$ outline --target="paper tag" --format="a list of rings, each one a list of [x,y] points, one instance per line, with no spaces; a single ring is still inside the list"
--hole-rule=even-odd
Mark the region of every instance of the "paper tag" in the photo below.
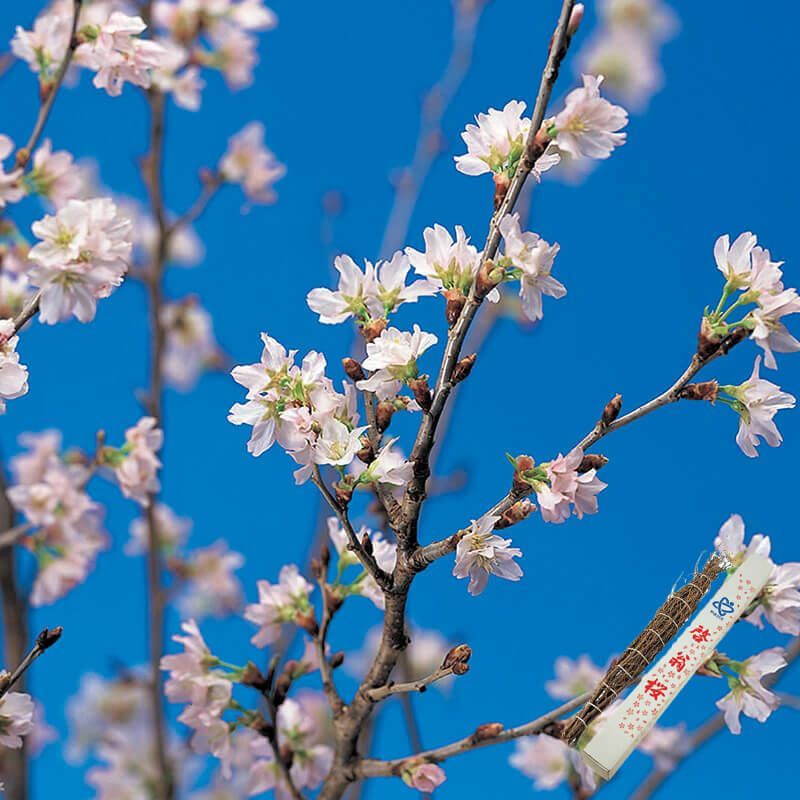
[[[750,555],[740,567],[728,576],[719,590],[703,609],[690,623],[661,659],[656,662],[583,750],[583,758],[596,773],[605,779],[610,779],[653,726],[691,677],[712,655],[717,645],[764,587],[772,571],[772,561],[761,556]]]

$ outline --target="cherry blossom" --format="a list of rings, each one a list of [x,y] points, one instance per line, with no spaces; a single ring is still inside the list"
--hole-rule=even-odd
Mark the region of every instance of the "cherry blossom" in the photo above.
[[[159,491],[160,485],[157,475],[161,463],[156,454],[163,444],[163,432],[157,425],[157,421],[152,417],[142,417],[135,426],[126,430],[124,444],[121,449],[105,448],[103,455],[105,463],[113,470],[122,491],[125,496],[135,500],[143,506],[149,505],[151,495]]]
[[[31,171],[24,178],[25,185],[31,193],[36,193],[47,199],[58,209],[70,200],[79,198],[82,193],[85,183],[81,168],[74,163],[72,155],[66,151],[53,151],[50,139],[45,139],[40,147],[34,152]]]
[[[164,93],[171,93],[176,105],[187,110],[196,111],[201,107],[201,93],[206,84],[200,76],[200,69],[196,66],[188,66],[190,55],[189,51],[176,42],[170,39],[158,39],[163,51],[158,70],[153,71],[152,78],[153,84]]]
[[[14,333],[14,322],[9,319],[2,319],[0,323],[0,414],[5,413],[7,400],[19,398],[28,392],[28,371],[26,366],[20,363],[19,356],[16,350],[20,338]]]
[[[752,276],[752,252],[757,242],[757,237],[748,231],[738,235],[732,246],[730,242],[730,237],[726,234],[719,237],[716,241],[714,248],[714,257],[718,268],[725,277],[728,285],[733,289],[748,287]]]
[[[800,563],[792,562],[774,566],[768,581],[758,598],[758,607],[744,618],[759,627],[763,627],[762,614],[777,631],[795,636],[800,635]]]
[[[602,0],[599,11],[606,22],[615,28],[629,30],[654,41],[664,40],[674,33],[677,23],[674,12],[661,0]]]
[[[211,315],[191,296],[182,302],[166,303],[161,308],[161,320],[166,339],[163,357],[163,368],[165,379],[171,384],[184,391],[188,391],[196,384],[204,370],[221,362],[220,350],[215,339]]]
[[[673,727],[654,726],[640,743],[638,749],[652,757],[658,770],[665,772],[671,772],[680,760],[692,750],[691,740],[684,723]]]
[[[242,603],[242,585],[234,573],[244,564],[244,558],[240,553],[229,550],[227,543],[223,541],[218,541],[209,546],[190,551],[184,558],[174,560],[170,566],[173,570],[184,582],[177,601],[178,607],[183,615],[198,619],[208,616],[222,617],[239,610]]]
[[[459,171],[468,175],[479,175],[487,172],[504,173],[509,177],[513,177],[522,154],[531,123],[530,119],[522,116],[527,106],[521,101],[511,100],[501,110],[490,108],[488,112],[479,114],[476,118],[477,125],[468,124],[461,136],[467,146],[467,154],[455,157],[456,166]],[[538,180],[541,174],[557,164],[560,159],[555,148],[548,148],[536,162],[532,171],[534,178]]]
[[[749,457],[753,458],[758,456],[759,436],[772,448],[781,445],[782,438],[773,419],[780,410],[794,407],[796,402],[794,395],[781,391],[777,385],[761,378],[759,374],[761,360],[760,356],[756,358],[752,374],[748,380],[736,386],[726,385],[718,388],[730,398],[726,401],[739,414],[740,420],[736,441],[743,453]]]
[[[522,575],[522,570],[513,559],[522,555],[522,551],[518,548],[511,547],[511,539],[505,539],[491,532],[500,518],[488,515],[472,522],[470,527],[459,541],[456,552],[456,558],[453,575],[459,579],[469,577],[468,592],[474,596],[480,594],[485,588],[490,574],[512,581],[518,581]]]
[[[151,83],[151,72],[160,66],[166,54],[163,46],[152,40],[139,38],[146,26],[141,17],[132,17],[115,10],[104,24],[98,25],[86,25],[80,30],[85,42],[77,48],[74,58],[75,62],[96,72],[93,82],[96,87],[105,89],[110,96],[120,96],[125,81],[148,89]]]
[[[30,250],[29,257],[34,264],[29,273],[31,283],[41,289],[41,308],[39,316],[43,323],[53,324],[73,315],[82,322],[88,322],[95,317],[97,299],[107,297],[123,280],[132,246],[129,237],[131,226],[130,220],[119,215],[116,205],[107,197],[87,201],[70,200],[53,216],[47,216],[32,225],[33,232],[41,241]]]
[[[213,46],[213,51],[208,58],[206,63],[213,68],[220,70],[228,86],[233,90],[243,89],[251,85],[253,81],[253,70],[258,62],[257,49],[257,40],[236,25],[224,22],[220,22],[214,26],[208,34]]]
[[[614,105],[600,96],[600,87],[603,77],[583,74],[583,86],[570,92],[566,97],[564,109],[554,117],[552,123],[556,131],[556,142],[559,148],[575,158],[585,157],[599,159],[608,158],[613,150],[625,142],[626,134],[618,132],[627,125],[628,117],[627,112],[620,106]]]
[[[413,475],[413,462],[407,461],[400,452],[392,447],[399,439],[394,438],[385,443],[374,460],[361,472],[358,479],[358,483],[370,483],[374,482],[402,487],[406,486]]]
[[[446,775],[443,769],[436,764],[430,763],[418,763],[420,764],[409,763],[402,768],[401,775],[402,779],[408,786],[426,794],[431,793],[446,780]]]
[[[192,528],[192,523],[190,519],[177,516],[171,508],[163,503],[156,503],[153,510],[157,543],[160,550],[164,553],[169,555],[176,551],[185,543]],[[124,550],[127,555],[141,555],[149,550],[149,526],[146,519],[141,516],[131,522],[130,529],[130,539],[126,542]]]
[[[534,486],[543,519],[548,522],[562,523],[573,513],[580,519],[586,514],[593,514],[598,512],[597,496],[607,485],[598,478],[596,469],[578,472],[584,457],[583,449],[575,448],[565,456],[560,455],[552,461],[541,465],[546,471],[547,481],[536,482]]]
[[[393,327],[385,329],[378,338],[366,345],[367,357],[362,364],[363,368],[375,372],[368,378],[357,382],[357,387],[365,391],[374,392],[379,399],[387,399],[396,395],[403,384],[418,376],[417,359],[430,347],[436,344],[438,340],[435,335],[423,331],[415,323],[413,333],[403,332]]]
[[[504,242],[504,256],[520,273],[520,294],[523,313],[532,321],[540,320],[543,316],[542,303],[542,295],[560,298],[566,295],[566,288],[550,274],[554,259],[559,250],[559,244],[550,245],[533,232],[521,232],[518,214],[505,216],[499,225]]]
[[[361,542],[366,538],[370,540],[372,554],[378,566],[386,572],[391,573],[395,567],[397,555],[397,547],[395,543],[388,541],[381,532],[373,531],[363,525],[357,533],[357,538]],[[327,519],[328,534],[339,557],[338,568],[341,573],[350,566],[360,565],[359,557],[349,549],[349,539],[335,516]],[[361,595],[372,601],[377,608],[383,610],[385,606],[385,595],[374,579],[363,568],[361,574],[347,586],[347,593]]]
[[[580,753],[567,746],[562,740],[547,736],[537,736],[519,739],[516,744],[515,751],[509,759],[509,763],[534,781],[535,788],[541,790],[552,789],[573,777],[580,781],[580,785],[591,795],[597,784],[594,774],[581,758]]]
[[[752,311],[753,327],[751,337],[756,344],[764,350],[764,363],[767,368],[777,369],[777,363],[773,352],[788,353],[800,351],[800,341],[791,335],[781,320],[784,316],[800,312],[800,300],[795,289],[787,289],[772,293],[760,293],[758,299],[758,307]]]
[[[649,40],[627,27],[613,27],[592,38],[581,52],[579,60],[582,72],[604,76],[604,89],[625,103],[628,108],[635,111],[643,111],[650,99],[663,85],[663,72],[657,60],[657,53]]]
[[[251,122],[229,140],[228,148],[219,165],[220,174],[226,181],[241,184],[247,196],[251,201],[259,203],[273,203],[277,199],[272,185],[285,174],[286,170],[264,143],[264,128],[261,123]]]
[[[280,572],[278,584],[272,584],[265,580],[258,581],[259,602],[246,607],[243,617],[259,626],[259,631],[250,639],[254,645],[262,648],[277,641],[283,625],[294,620],[297,615],[307,612],[310,608],[309,595],[314,588],[300,575],[296,564],[283,566]]]
[[[714,549],[726,558],[732,566],[737,567],[750,555],[769,557],[771,545],[769,537],[761,534],[755,534],[748,545],[744,544],[745,532],[745,522],[739,514],[732,514],[721,527],[717,536],[714,541]]]
[[[0,698],[0,746],[16,749],[22,747],[23,743],[22,737],[28,735],[33,729],[34,704],[32,698],[27,694],[16,692],[8,692]]]
[[[15,168],[8,173],[5,172],[1,163],[13,153],[14,149],[13,141],[6,135],[0,133],[0,209],[4,208],[6,203],[19,201],[24,195],[25,191],[20,182],[23,173],[23,169]]]
[[[763,678],[780,670],[786,665],[784,650],[778,647],[769,649],[742,662],[728,662],[728,666],[734,673],[728,680],[731,692],[715,704],[724,714],[725,722],[732,734],[741,734],[740,713],[763,723],[780,704],[779,698],[763,686]]]
[[[64,57],[69,41],[72,18],[70,11],[65,5],[55,5],[35,18],[32,30],[28,31],[17,25],[11,44],[11,50],[15,56],[29,65],[30,69],[44,81],[51,79]]]
[[[574,661],[566,657],[559,657],[555,662],[556,679],[546,682],[545,687],[549,695],[556,699],[570,699],[594,688],[602,678],[605,670],[595,665],[587,655],[583,655]]]
[[[407,246],[405,250],[411,264],[417,273],[423,276],[445,296],[459,295],[466,296],[471,288],[480,265],[481,254],[470,242],[462,227],[457,225],[455,229],[455,240],[447,229],[438,224],[424,230],[423,235],[426,249],[424,253]],[[499,293],[495,288],[487,296],[488,301],[495,302],[499,301]]]

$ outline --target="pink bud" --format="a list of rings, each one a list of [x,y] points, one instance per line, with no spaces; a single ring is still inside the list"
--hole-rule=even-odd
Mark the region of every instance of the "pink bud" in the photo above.
[[[437,765],[432,763],[424,763],[407,767],[402,771],[402,779],[409,786],[423,793],[431,793],[446,780],[446,775],[443,769]]]
[[[573,36],[577,31],[583,18],[584,12],[584,3],[578,3],[573,7],[567,27],[567,32],[569,36]]]

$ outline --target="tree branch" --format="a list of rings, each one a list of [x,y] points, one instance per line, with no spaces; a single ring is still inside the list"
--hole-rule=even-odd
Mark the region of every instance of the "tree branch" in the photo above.
[[[450,744],[411,755],[403,758],[385,761],[375,760],[364,760],[358,768],[359,775],[365,777],[381,777],[397,775],[408,762],[417,760],[438,763],[458,755],[489,746],[504,743],[522,737],[540,734],[561,717],[582,706],[585,701],[591,697],[591,692],[586,692],[532,721],[510,729],[495,731],[484,726],[479,727],[474,733]]]
[[[397,694],[426,691],[427,687],[435,682],[453,674],[453,669],[441,667],[429,675],[417,680],[399,683],[390,683],[384,686],[375,688],[366,692],[367,697],[374,702],[379,702],[389,696]]]

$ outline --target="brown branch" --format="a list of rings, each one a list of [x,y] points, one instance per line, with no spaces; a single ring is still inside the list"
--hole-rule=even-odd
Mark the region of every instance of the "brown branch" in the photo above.
[[[374,702],[378,702],[392,695],[405,693],[422,692],[426,691],[428,686],[444,678],[453,674],[453,669],[440,667],[432,673],[420,679],[412,681],[397,683],[390,683],[384,686],[375,688],[366,692],[367,697]]]
[[[561,717],[581,706],[591,695],[587,692],[569,701],[532,721],[516,727],[503,730],[481,725],[474,733],[448,745],[416,753],[403,758],[385,761],[375,760],[364,760],[358,768],[358,775],[365,777],[381,777],[397,775],[410,760],[438,763],[458,755],[489,746],[507,742],[524,737],[542,733]]]
[[[165,96],[156,89],[151,89],[148,95],[150,118],[149,151],[142,164],[143,176],[147,189],[152,213],[157,227],[157,240],[152,262],[145,278],[148,301],[148,312],[150,332],[150,360],[149,369],[148,412],[157,422],[158,426],[163,428],[163,361],[166,336],[161,317],[163,302],[163,279],[169,242],[162,188],[164,135]],[[152,719],[154,745],[160,776],[158,784],[155,788],[155,800],[170,800],[174,795],[174,782],[167,752],[166,725],[162,693],[160,662],[164,647],[165,612],[166,600],[162,579],[161,558],[155,514],[156,498],[155,493],[150,498],[145,514],[148,533],[148,546],[146,554],[147,589],[147,613],[151,678],[149,686],[149,700]]]
[[[0,550],[12,547],[15,544],[29,532],[33,529],[33,525],[30,523],[23,523],[7,530],[0,534]]]
[[[327,633],[335,611],[330,605],[325,578],[323,574],[318,582],[322,600],[322,619],[317,634],[313,637],[316,648],[322,685],[329,705],[335,717],[339,715],[344,707],[344,703],[334,683],[331,666],[326,653]]]
[[[312,472],[311,479],[337,517],[348,538],[348,549],[352,550],[359,559],[363,567],[382,589],[387,590],[391,584],[391,576],[380,567],[374,557],[364,549],[358,539],[347,512],[330,492],[322,477],[318,466],[314,464]]]
[[[22,677],[38,657],[41,655],[59,640],[64,630],[60,627],[56,627],[51,629],[45,628],[38,634],[34,645],[22,659],[18,665],[8,677],[0,680],[0,698],[7,694]]]
[[[420,509],[425,497],[425,485],[430,474],[429,457],[434,444],[436,429],[453,386],[452,378],[454,368],[460,357],[461,349],[472,321],[483,299],[477,292],[477,279],[473,285],[457,321],[450,330],[434,391],[431,410],[423,417],[410,458],[414,463],[414,474],[407,489],[403,503],[403,511],[407,524],[398,544],[408,555],[417,548],[417,528]],[[544,149],[537,138],[560,66],[569,46],[568,24],[575,0],[563,0],[558,24],[554,33],[533,111],[531,124],[524,152],[504,199],[492,217],[478,272],[496,255],[501,240],[500,223],[505,216],[512,212],[523,186],[537,159]]]
[[[203,178],[201,192],[190,208],[167,226],[167,235],[171,236],[185,226],[191,225],[195,221],[203,214],[210,202],[217,193],[223,184],[223,180],[220,174],[215,172],[211,175]]]
[[[78,22],[82,6],[83,0],[73,0],[73,14],[69,39],[64,57],[52,79],[52,83],[48,86],[46,95],[43,101],[32,132],[24,148],[17,153],[16,160],[18,166],[23,169],[30,159],[41,136],[54,104],[58,93],[79,42],[76,37]]]
[[[690,737],[690,745],[685,753],[677,757],[672,770],[663,770],[656,767],[647,776],[631,796],[629,800],[649,800],[662,786],[679,765],[696,753],[700,748],[726,728],[723,712],[717,712],[693,732]],[[785,656],[788,666],[776,674],[765,677],[763,685],[769,688],[777,684],[785,673],[786,669],[800,657],[800,637],[793,639],[787,648]]]
[[[6,664],[18,664],[23,661],[28,640],[28,606],[26,598],[20,590],[17,574],[17,555],[14,548],[5,548],[0,553],[0,588],[2,594],[3,639],[4,655]],[[27,800],[28,766],[26,747],[17,750],[0,748],[0,773],[3,777],[7,800]],[[6,492],[5,477],[0,469],[0,523],[5,528],[12,528],[14,521],[14,511]]]
[[[272,699],[267,695],[265,699],[271,723],[262,733],[267,739],[273,751],[275,762],[281,774],[281,777],[286,785],[293,800],[304,800],[304,797],[295,785],[290,771],[290,767],[286,762],[281,751],[280,743],[278,737],[278,726],[277,713],[278,709]]]
[[[660,408],[677,402],[681,399],[681,391],[703,367],[720,357],[724,356],[743,339],[741,328],[721,342],[719,348],[712,354],[704,359],[696,355],[692,357],[689,365],[672,385],[666,390],[627,414],[606,425],[601,420],[575,445],[585,450],[592,446],[612,432],[626,426]],[[424,569],[434,561],[455,551],[461,532],[457,533],[419,548],[410,559],[411,566],[418,571]],[[499,501],[487,511],[485,515],[500,516],[530,492],[518,487],[512,489]]]

